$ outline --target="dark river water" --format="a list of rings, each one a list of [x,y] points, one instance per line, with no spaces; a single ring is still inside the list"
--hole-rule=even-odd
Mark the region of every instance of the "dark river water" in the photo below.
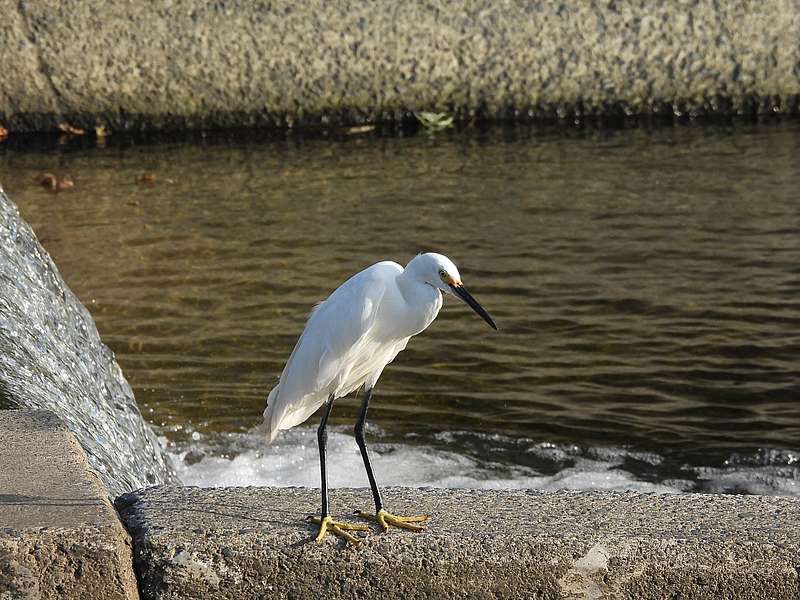
[[[436,322],[383,372],[370,413],[380,481],[391,483],[491,487],[600,488],[800,494],[800,124],[796,123],[597,131],[499,130],[385,138],[369,134],[333,140],[225,141],[30,150],[0,150],[0,180],[56,261],[65,279],[94,315],[103,338],[116,353],[146,417],[159,428],[185,481],[203,484],[316,484],[315,418],[268,448],[256,430],[266,395],[280,373],[311,307],[353,272],[385,258],[404,263],[422,249],[444,252],[458,264],[466,285],[498,321],[497,334],[463,305],[447,301]],[[333,410],[334,484],[365,485],[351,431],[359,400],[346,397]],[[72,175],[76,187],[56,195],[33,183],[38,172]],[[156,175],[152,185],[135,182],[143,172]]]

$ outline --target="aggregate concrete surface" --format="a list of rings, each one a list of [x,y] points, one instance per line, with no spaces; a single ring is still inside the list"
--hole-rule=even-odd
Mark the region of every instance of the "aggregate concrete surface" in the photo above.
[[[800,93],[800,9],[796,0],[634,0],[567,2],[411,0],[407,2],[355,0],[335,3],[322,0],[259,2],[247,1],[158,0],[144,3],[107,0],[0,0],[3,28],[0,38],[0,123],[13,131],[50,130],[63,120],[86,127],[100,124],[113,130],[216,127],[394,120],[417,110],[444,110],[466,118],[478,113],[490,118],[649,113],[687,114],[797,113]]]
[[[51,412],[28,410],[1,410],[0,415],[0,600],[81,598],[134,600],[138,598],[129,537],[107,498],[107,492],[87,466],[85,455],[73,436]]]
[[[676,598],[797,599],[800,595],[800,499],[781,497],[584,492],[480,491],[390,488],[384,493],[388,511],[400,514],[433,514],[428,530],[421,534],[394,530],[384,534],[373,529],[357,548],[329,535],[319,547],[312,542],[317,528],[303,519],[318,510],[319,491],[305,489],[156,487],[121,496],[115,503],[133,538],[135,560],[143,598],[581,598]],[[353,509],[372,509],[369,490],[335,489],[330,493],[334,518],[356,520]]]

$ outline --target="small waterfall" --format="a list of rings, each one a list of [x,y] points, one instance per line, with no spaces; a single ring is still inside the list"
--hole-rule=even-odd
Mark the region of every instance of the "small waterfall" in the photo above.
[[[96,471],[112,496],[141,487],[178,481],[152,429],[144,420],[136,404],[132,391],[110,349],[102,343],[91,315],[64,282],[51,258],[38,241],[30,226],[22,219],[17,208],[0,187],[0,408],[20,407],[47,409],[58,415],[75,435],[87,454],[90,466]]]

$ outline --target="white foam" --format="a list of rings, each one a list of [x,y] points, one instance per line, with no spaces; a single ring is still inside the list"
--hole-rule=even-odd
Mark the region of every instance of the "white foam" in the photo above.
[[[723,469],[697,468],[698,480],[702,483],[703,491],[714,493],[743,493],[750,494],[800,496],[800,480],[796,467],[769,466],[745,467],[739,466]]]
[[[421,445],[375,443],[370,445],[373,466],[380,484],[384,486],[437,487],[482,489],[599,490],[633,490],[662,493],[683,491],[680,483],[673,486],[636,480],[634,475],[619,468],[619,461],[577,458],[571,466],[551,475],[538,474],[533,468],[479,461],[471,457]],[[215,443],[193,433],[189,446],[182,449],[172,448],[170,454],[184,484],[205,487],[234,486],[294,486],[319,487],[319,464],[315,429],[295,427],[269,446],[259,433],[230,434]],[[329,486],[334,487],[367,487],[368,483],[358,449],[352,436],[333,429],[329,432],[328,451]]]

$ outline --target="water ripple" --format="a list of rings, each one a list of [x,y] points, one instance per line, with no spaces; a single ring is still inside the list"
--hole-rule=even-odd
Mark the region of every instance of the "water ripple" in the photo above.
[[[204,433],[245,431],[257,422],[266,393],[278,375],[311,306],[353,271],[386,257],[404,262],[422,249],[442,250],[461,264],[465,282],[497,319],[501,333],[492,333],[464,307],[449,301],[430,330],[411,343],[382,377],[371,416],[393,436],[418,435],[432,443],[440,433],[453,429],[590,448],[625,447],[696,465],[709,454],[720,461],[734,453],[800,446],[800,245],[798,208],[800,132],[796,123],[756,128],[637,130],[563,137],[522,131],[506,136],[362,140],[358,143],[299,140],[285,143],[131,148],[43,154],[0,154],[3,181],[114,349],[148,417],[167,428],[186,423]],[[30,183],[35,172],[71,172],[77,190],[56,197]],[[359,401],[343,398],[332,418],[339,423],[352,422]],[[736,491],[714,472],[706,489],[693,477],[695,489]],[[143,170],[157,172],[157,185],[145,188],[132,183]]]

